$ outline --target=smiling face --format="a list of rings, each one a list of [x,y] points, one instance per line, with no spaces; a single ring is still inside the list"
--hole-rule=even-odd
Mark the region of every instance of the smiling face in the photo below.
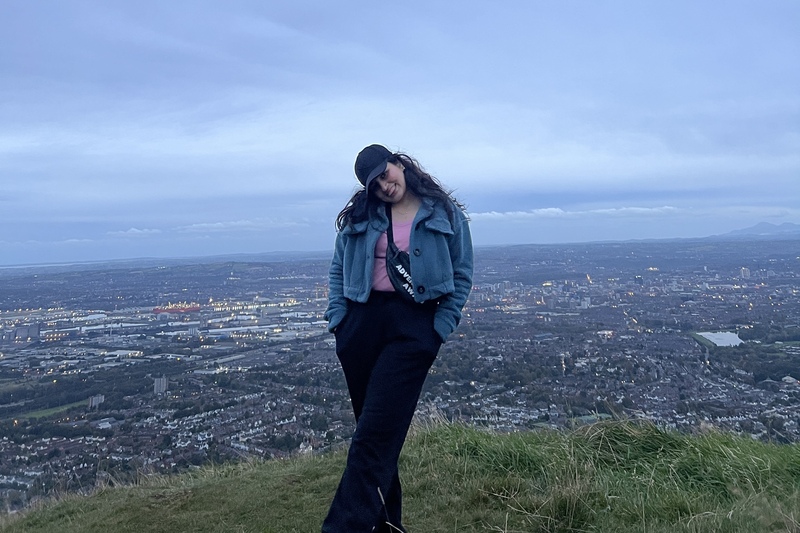
[[[386,171],[374,179],[370,186],[370,193],[375,195],[378,199],[391,204],[396,204],[406,199],[406,195],[410,193],[407,188],[403,167],[398,164],[387,162]]]

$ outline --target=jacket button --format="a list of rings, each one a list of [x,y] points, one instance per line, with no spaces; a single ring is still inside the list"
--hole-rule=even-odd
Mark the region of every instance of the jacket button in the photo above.
[[[417,292],[421,294],[423,294],[425,292],[425,288],[424,286],[420,286],[417,288]]]
[[[415,256],[419,256],[421,255],[421,251],[418,247],[417,249],[415,249],[413,253],[414,253]]]

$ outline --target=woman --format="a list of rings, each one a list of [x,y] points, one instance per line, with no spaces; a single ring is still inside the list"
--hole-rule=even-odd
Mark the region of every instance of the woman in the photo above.
[[[335,251],[329,273],[329,303],[325,316],[336,339],[336,351],[345,375],[357,424],[343,475],[322,528],[323,533],[397,532],[405,530],[401,524],[401,489],[398,473],[398,459],[426,376],[442,344],[458,324],[472,284],[473,256],[468,220],[461,205],[410,156],[373,144],[360,151],[355,162],[355,174],[362,186],[338,215]],[[394,244],[409,253],[414,301],[404,298],[392,285],[386,270],[389,216],[392,222]]]

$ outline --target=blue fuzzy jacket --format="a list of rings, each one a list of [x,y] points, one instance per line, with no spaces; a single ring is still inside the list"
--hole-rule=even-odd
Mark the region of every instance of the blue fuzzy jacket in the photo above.
[[[449,216],[442,202],[424,197],[412,225],[409,251],[412,277],[417,302],[439,299],[434,321],[434,328],[444,342],[460,322],[462,309],[471,290],[473,269],[473,254],[471,236],[467,218],[461,210],[453,205],[453,215]],[[378,238],[388,227],[388,219],[382,209],[378,209],[374,217],[345,227],[337,234],[334,255],[329,272],[329,303],[325,314],[329,331],[333,331],[347,313],[347,299],[366,303],[371,290],[375,248]]]

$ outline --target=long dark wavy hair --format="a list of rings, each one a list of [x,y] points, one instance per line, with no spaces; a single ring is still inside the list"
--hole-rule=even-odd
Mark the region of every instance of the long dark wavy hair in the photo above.
[[[425,171],[416,159],[404,153],[394,153],[386,161],[396,164],[400,163],[405,168],[404,175],[407,189],[420,198],[433,198],[441,201],[452,220],[455,207],[465,211],[464,206],[452,195],[452,191],[447,191],[437,179]],[[371,212],[376,212],[379,205],[384,203],[374,198],[374,190],[368,191],[364,188],[360,188],[351,198],[337,216],[335,224],[337,231],[340,231],[349,225],[368,219]],[[373,201],[368,202],[369,195],[373,195]],[[373,182],[371,189],[375,187],[376,181]]]

